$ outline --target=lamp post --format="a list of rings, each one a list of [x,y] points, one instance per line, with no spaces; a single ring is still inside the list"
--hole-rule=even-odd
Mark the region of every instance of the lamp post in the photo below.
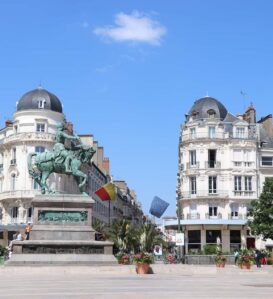
[[[177,196],[177,212],[178,226],[177,233],[182,233],[181,218],[181,213],[180,198],[181,197]],[[183,254],[182,249],[182,245],[178,245],[178,259],[181,264],[182,261]]]

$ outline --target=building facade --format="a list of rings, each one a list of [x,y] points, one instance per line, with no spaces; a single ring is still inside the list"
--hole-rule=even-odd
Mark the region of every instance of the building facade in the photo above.
[[[39,186],[35,184],[28,172],[27,157],[30,152],[43,152],[52,149],[55,142],[54,138],[57,128],[58,123],[63,122],[67,123],[67,132],[73,133],[73,125],[66,122],[66,117],[63,113],[62,104],[60,100],[52,93],[40,87],[23,95],[17,103],[17,107],[12,120],[6,121],[4,128],[0,130],[0,244],[7,244],[8,240],[12,240],[12,235],[18,230],[23,230],[25,226],[28,222],[32,223],[32,207],[31,202],[36,193],[40,193]],[[92,135],[80,135],[82,142],[90,145],[94,147],[96,151],[90,166],[87,165],[83,166],[83,171],[88,174],[88,184],[85,191],[94,198],[95,202],[93,212],[94,220],[97,219],[108,225],[108,203],[102,202],[94,193],[99,187],[110,181],[109,164],[109,159],[104,157],[104,150],[94,139]],[[53,173],[49,178],[49,185],[55,190],[60,193],[79,193],[78,187],[73,177],[65,175],[61,175]],[[133,210],[134,206],[129,206]]]
[[[179,144],[179,168],[177,180],[177,200],[180,206],[180,214],[181,222],[185,235],[185,246],[186,252],[198,252],[207,244],[215,244],[220,240],[224,253],[243,247],[254,247],[258,245],[259,239],[252,236],[247,226],[247,211],[251,201],[258,198],[262,190],[262,186],[266,176],[272,176],[272,148],[271,139],[268,140],[268,132],[272,126],[272,119],[267,122],[265,127],[265,119],[256,123],[256,111],[251,105],[244,114],[235,116],[228,112],[222,103],[212,97],[206,97],[195,101],[189,112],[185,117],[185,123],[181,126]],[[177,221],[169,221],[166,225],[172,226]]]

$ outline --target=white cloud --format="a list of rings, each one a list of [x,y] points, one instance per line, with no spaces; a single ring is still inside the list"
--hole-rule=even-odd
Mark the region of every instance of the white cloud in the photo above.
[[[125,41],[141,43],[147,43],[153,45],[160,45],[161,40],[162,36],[166,34],[167,31],[166,28],[156,21],[135,10],[132,14],[118,13],[115,17],[115,26],[108,26],[95,28],[94,33],[100,36],[109,38],[113,40],[122,42]]]

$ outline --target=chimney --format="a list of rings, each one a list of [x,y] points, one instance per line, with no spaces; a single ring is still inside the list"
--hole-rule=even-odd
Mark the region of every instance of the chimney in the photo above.
[[[7,120],[6,119],[5,124],[6,127],[11,126],[13,125],[13,121],[11,120]]]
[[[244,120],[251,124],[256,123],[256,112],[255,107],[254,109],[252,102],[249,107],[247,109],[244,115]]]
[[[110,163],[109,158],[103,158],[102,168],[104,169],[107,175],[109,175],[110,171]]]

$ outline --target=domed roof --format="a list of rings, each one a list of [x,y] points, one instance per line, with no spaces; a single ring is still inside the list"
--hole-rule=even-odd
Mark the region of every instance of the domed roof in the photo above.
[[[32,109],[45,109],[57,112],[62,113],[62,105],[59,99],[55,95],[44,89],[40,87],[36,89],[35,89],[24,94],[19,101],[17,105],[17,111],[27,110]]]
[[[227,113],[227,110],[223,104],[217,100],[211,97],[204,97],[194,102],[194,104],[189,112],[187,118],[187,122],[192,116],[192,119],[204,119],[213,117],[214,118],[222,120],[226,117]]]

